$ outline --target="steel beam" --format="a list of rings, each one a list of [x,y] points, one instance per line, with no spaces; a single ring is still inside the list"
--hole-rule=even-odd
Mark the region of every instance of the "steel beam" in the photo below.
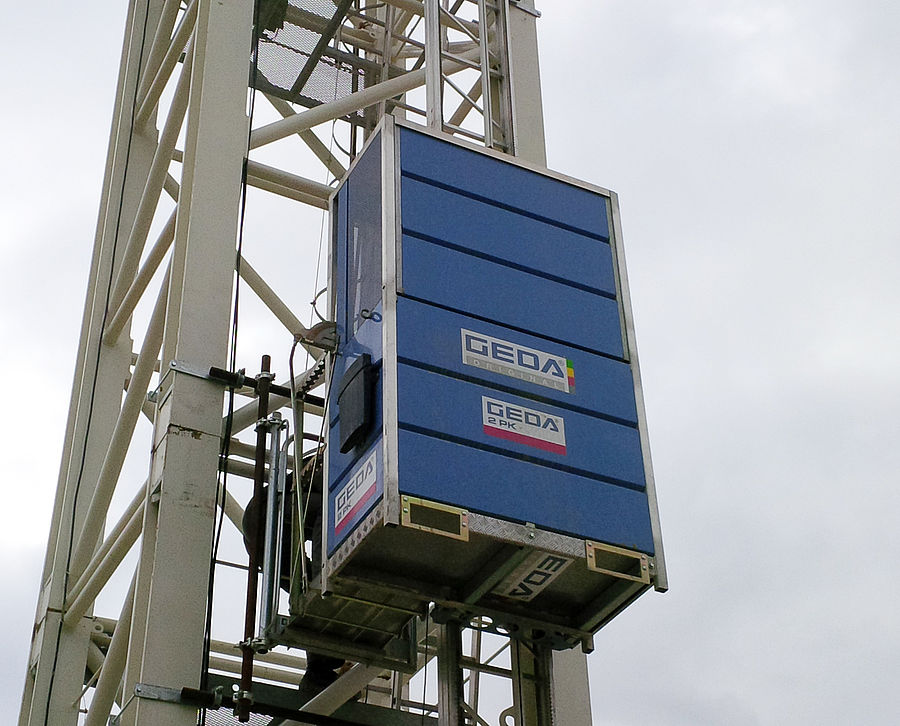
[[[225,367],[235,261],[241,174],[246,148],[246,105],[253,4],[200,0],[194,40],[183,169],[174,247],[163,359]],[[217,461],[220,444],[223,389],[215,383],[170,370],[162,382],[155,431],[150,480],[161,485],[153,535],[143,539],[142,568],[155,562],[143,589],[140,576],[134,606],[145,622],[132,624],[138,644],[130,652],[140,663],[129,673],[145,683],[176,688],[200,686],[207,604],[207,586],[214,529]],[[133,709],[136,726],[156,725],[193,726],[196,720],[195,708],[138,698]]]
[[[332,684],[303,706],[302,711],[323,715],[331,715],[354,696],[362,690],[374,679],[383,672],[383,668],[358,663],[340,677]]]
[[[318,125],[347,115],[423,86],[426,82],[426,69],[420,69],[374,85],[352,94],[269,124],[254,130],[251,135],[251,148],[257,148]],[[445,61],[442,65],[444,74],[450,75],[469,67],[468,62]],[[463,61],[468,61],[477,57],[477,53],[473,51],[462,55]]]
[[[154,409],[145,399],[161,342],[163,364],[176,358],[198,368],[226,365],[242,168],[249,184],[322,209],[333,190],[300,174],[245,159],[248,122],[245,114],[253,3],[190,0],[176,28],[180,4],[177,0],[132,0],[96,247],[48,555],[34,647],[19,726],[74,726],[85,662],[99,665],[98,650],[90,651],[90,604],[124,551],[143,530],[138,571],[113,636],[96,687],[88,724],[102,723],[123,675],[128,694],[138,682],[175,689],[200,685],[207,609],[207,586],[216,513],[216,481],[222,434],[222,387],[164,366]],[[298,113],[278,98],[271,102],[283,118],[251,132],[253,149],[297,133],[336,178],[346,169],[310,129],[366,109],[367,124],[392,107],[391,100],[425,85],[431,127],[473,136],[460,125],[479,102],[485,110],[484,141],[490,146],[497,128],[497,145],[539,165],[545,157],[533,0],[481,0],[478,24],[451,17],[462,5],[434,0],[387,0],[393,11],[371,7],[339,30],[339,37],[367,54],[356,64],[377,81],[364,90]],[[483,724],[478,712],[478,672],[514,679],[518,726],[590,726],[590,709],[584,655],[572,652],[557,656],[515,644],[510,672],[481,661],[480,645],[472,659],[462,658],[459,626],[441,626],[441,726],[458,726],[466,718]],[[150,481],[97,551],[109,500],[139,411],[154,415]],[[130,377],[130,318],[170,248],[170,268],[120,411],[122,384]],[[193,725],[195,708],[137,698],[122,716],[122,726]],[[306,706],[312,713],[329,714],[381,672],[380,667],[357,665]],[[242,277],[292,334],[305,331],[298,318],[245,260],[240,266]],[[463,99],[447,122],[443,121],[442,79],[467,68],[479,68],[482,76],[469,90],[450,83]],[[270,653],[257,668],[256,675],[295,683],[305,662]],[[163,189],[178,202],[142,267],[138,268]],[[185,61],[157,143],[150,120],[185,47]],[[404,59],[414,51],[430,61],[395,77],[394,58]],[[254,403],[234,412],[233,435],[255,422]],[[243,509],[229,493],[223,505],[224,513],[240,530]],[[447,27],[460,29],[479,43],[444,44]],[[460,666],[473,671],[470,706],[463,704]],[[426,44],[408,37],[418,16],[426,18]],[[227,672],[237,667],[239,661],[213,654],[211,665]],[[327,25],[289,5],[289,21]],[[167,174],[171,160],[182,160],[181,185]],[[82,533],[73,561],[67,545],[72,531]],[[174,150],[186,114],[185,153]],[[397,708],[405,705],[400,678],[392,700]],[[133,134],[133,109],[145,135]],[[105,295],[110,280],[116,281],[111,302]],[[320,407],[307,405],[306,412],[322,416]],[[288,402],[273,396],[272,409]],[[69,569],[77,582],[65,581]]]
[[[143,487],[139,494],[138,506],[126,512],[113,531],[100,548],[86,570],[76,583],[69,595],[70,602],[63,620],[64,624],[71,626],[88,611],[97,596],[137,540],[141,530],[145,494]]]
[[[174,92],[173,99],[149,170],[146,177],[146,182],[123,255],[123,260],[115,284],[111,300],[115,309],[120,305],[128,289],[132,284],[139,265],[141,256],[155,213],[182,126],[189,99],[189,82],[193,55],[188,54],[186,60]]]
[[[164,61],[167,49],[170,45],[172,30],[175,24],[182,0],[164,0],[157,19],[156,27],[137,90],[136,97],[140,102],[146,97],[147,90],[158,71],[160,66]]]
[[[120,474],[127,452],[156,363],[163,336],[163,328],[168,290],[165,283],[161,288],[127,392],[105,455],[71,561],[70,572],[77,577],[83,573],[92,555],[104,524],[107,510]]]
[[[552,657],[553,678],[551,695],[554,723],[563,726],[591,726],[592,722],[587,663],[585,655],[579,650],[575,649],[569,651],[553,652]]]
[[[462,641],[461,628],[458,623],[450,622],[439,627],[437,660],[438,668],[438,682],[439,726],[463,726],[463,687],[460,663],[462,656]]]
[[[326,167],[334,178],[339,179],[346,173],[346,169],[314,133],[309,129],[298,134],[304,142]],[[289,103],[278,97],[266,94],[266,99],[284,119],[296,115],[295,111]]]
[[[106,724],[121,683],[125,667],[132,617],[136,579],[135,575],[126,597],[101,670],[92,701],[83,726],[102,726]]]
[[[443,127],[443,94],[442,49],[443,39],[441,31],[441,0],[424,0],[425,20],[425,60],[426,90],[426,120],[428,127],[435,131],[441,131]]]
[[[119,336],[126,325],[169,249],[173,241],[177,208],[171,214],[141,267],[135,279],[126,293],[121,303],[115,311],[106,327],[104,334],[104,344],[113,345],[118,341]]]
[[[158,68],[150,81],[142,85],[138,96],[140,100],[135,120],[136,127],[140,128],[145,125],[156,108],[162,93],[182,54],[185,50],[194,28],[197,14],[197,0],[192,0],[188,6]],[[151,73],[146,73],[145,80],[151,78]],[[175,1],[171,4],[180,4]]]
[[[537,18],[534,13],[534,0],[522,0],[516,4],[508,7],[508,60],[512,116],[512,131],[515,142],[515,155],[541,166],[546,166],[546,150],[536,22]]]
[[[128,372],[131,350],[129,340],[109,349],[100,343],[108,302],[107,289],[120,264],[121,239],[130,227],[145,172],[152,154],[152,141],[134,136],[132,114],[137,84],[149,50],[148,36],[157,23],[162,3],[155,0],[133,0],[128,11],[101,201],[71,399],[47,551],[42,577],[32,648],[19,717],[19,726],[67,726],[76,722],[86,660],[88,630],[79,624],[75,629],[62,627],[61,614],[64,609],[72,534],[81,528],[86,509],[117,414],[122,383]]]

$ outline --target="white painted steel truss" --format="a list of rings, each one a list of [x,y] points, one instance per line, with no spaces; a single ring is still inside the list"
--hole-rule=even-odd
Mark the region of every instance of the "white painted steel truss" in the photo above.
[[[390,113],[543,163],[545,157],[532,0],[291,0],[280,20],[277,0],[255,3],[261,13],[275,11],[277,31],[260,31],[256,74],[257,102],[269,108],[249,128],[247,111],[254,15],[253,0],[131,0],[71,404],[19,726],[101,725],[118,713],[116,723],[138,726],[195,724],[198,706],[182,702],[180,688],[198,688],[206,664],[222,684],[242,670],[236,641],[211,640],[204,665],[209,576],[218,510],[240,531],[243,506],[227,491],[218,499],[216,483],[222,467],[235,477],[252,477],[254,448],[242,438],[257,419],[254,400],[236,408],[229,432],[223,432],[224,387],[202,375],[210,366],[227,367],[236,274],[292,340],[302,340],[310,333],[280,288],[237,254],[244,179],[247,186],[317,209],[326,209],[332,187],[312,177],[340,178],[351,160],[335,149],[339,133],[352,156],[383,114]],[[481,632],[476,623],[464,640],[459,627],[424,625],[419,646],[420,675],[411,677],[358,663],[306,706],[308,713],[330,714],[360,692],[391,715],[384,723],[414,723],[485,724],[485,695],[510,694],[494,724],[583,726],[590,723],[584,657],[572,652],[554,659],[565,675],[557,680],[555,705],[548,703],[551,657]],[[256,655],[252,676],[294,694],[306,665],[304,657],[272,651]],[[314,37],[294,77],[279,80],[272,56],[300,48],[284,29]],[[135,445],[151,452],[149,475],[139,481],[122,469]],[[94,615],[97,596],[117,594],[121,605],[116,620]],[[331,98],[314,97],[309,87],[325,69],[336,77]],[[303,148],[306,160],[287,169],[270,161],[295,158],[283,145]],[[417,698],[413,690],[437,675],[439,688]],[[224,436],[228,435],[228,461],[219,466]],[[323,415],[316,403],[305,405],[310,417]],[[272,396],[273,409],[289,403],[284,397]],[[328,123],[334,142],[322,141]],[[111,509],[117,497],[131,502]],[[339,77],[350,85],[339,94]]]

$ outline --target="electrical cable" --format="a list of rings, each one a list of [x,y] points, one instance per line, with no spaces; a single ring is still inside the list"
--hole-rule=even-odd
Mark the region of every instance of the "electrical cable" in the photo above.
[[[326,322],[326,318],[321,315],[317,309],[316,304],[321,295],[327,292],[327,287],[323,288],[316,293],[314,299],[311,301],[312,311],[317,318],[318,318],[320,322]]]
[[[293,440],[293,484],[295,491],[300,491],[302,482],[300,464],[302,459],[302,451],[303,415],[302,410],[298,405],[294,367],[294,355],[300,338],[295,337],[289,354],[289,375],[291,399],[292,421],[294,429]],[[301,567],[302,592],[306,592],[309,579],[305,549],[305,517],[306,511],[304,507],[298,505],[299,537],[298,557]],[[292,562],[291,571],[292,578],[297,562]],[[297,500],[299,505],[301,499],[298,495]]]
[[[318,436],[319,442],[323,440],[325,427],[328,416],[328,408],[333,377],[335,361],[335,356],[332,356],[331,363],[331,368],[328,373],[324,401],[323,412]],[[319,443],[314,454],[311,477],[315,477],[315,472],[318,466],[318,457],[325,447]],[[308,508],[312,489],[310,485],[306,497],[305,508]],[[326,493],[326,489],[323,485],[323,499]]]
[[[318,458],[323,448],[321,443],[323,439],[334,363],[332,355],[332,369],[329,373],[324,400],[323,413],[318,437],[319,441],[314,454],[310,474],[310,483],[304,500],[302,493],[302,473],[298,466],[297,461],[303,437],[302,420],[298,426],[296,419],[297,407],[293,365],[294,355],[298,341],[295,339],[289,358],[289,374],[291,383],[292,409],[295,413],[294,449],[295,453],[294,483],[299,517],[299,541],[298,556],[302,564],[303,592],[307,589],[309,578],[306,566],[305,539],[305,516],[309,506],[313,482],[318,464]],[[315,274],[313,290],[314,296],[311,302],[310,328],[313,324],[314,316],[324,322],[325,320],[317,310],[316,303],[327,287],[317,292],[321,268],[326,215],[323,211],[320,224],[320,231],[317,248]],[[335,143],[340,147],[335,138],[336,119],[332,119],[330,138],[328,153],[332,156]],[[335,64],[335,75],[333,93],[333,99],[337,98],[339,78],[339,68]],[[305,360],[305,365],[309,370],[310,354],[307,349]],[[330,170],[326,169],[325,176],[325,184],[329,183]]]
[[[315,279],[313,289],[315,295],[311,303],[310,327],[313,325],[313,313],[323,321],[323,319],[316,309],[315,304],[318,299],[327,287],[320,292],[316,293],[319,285],[320,270],[322,265],[322,255],[326,214],[323,210],[320,225],[320,232],[317,249],[316,260],[316,268]],[[333,156],[333,149],[336,144],[339,149],[349,157],[349,153],[343,150],[338,143],[335,137],[335,132],[337,119],[332,119],[329,148],[329,156]],[[333,92],[333,100],[337,98],[339,75],[339,69],[337,65],[335,67],[335,80]],[[326,169],[325,178],[325,183],[330,186],[328,178],[330,175],[330,171]],[[309,358],[307,354],[307,367]]]
[[[349,158],[352,158],[350,151],[345,149],[336,138],[334,134],[334,126],[332,130],[331,140],[336,147],[345,155]]]
[[[72,552],[74,542],[75,518],[84,471],[96,395],[101,353],[103,346],[103,335],[109,315],[109,305],[113,281],[113,274],[122,219],[122,213],[132,145],[135,130],[134,118],[137,108],[138,84],[143,68],[144,56],[149,20],[149,1],[145,6],[136,77],[129,118],[129,126],[122,177],[116,216],[116,222],[110,258],[110,266],[100,330],[98,337],[87,417],[78,473],[73,494],[66,559],[66,568],[63,585],[63,603],[68,593]],[[53,662],[48,687],[44,718],[44,726],[49,726],[49,718],[51,699],[60,649],[60,640],[64,624],[61,616],[55,641]]]

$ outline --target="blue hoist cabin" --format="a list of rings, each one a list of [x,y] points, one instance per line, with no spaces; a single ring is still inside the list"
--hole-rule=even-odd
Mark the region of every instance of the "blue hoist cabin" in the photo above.
[[[590,647],[593,634],[647,589],[666,590],[666,577],[615,193],[413,125],[386,116],[336,191],[331,201],[330,306],[340,343],[328,361],[326,444],[321,514],[308,581],[292,583],[290,615],[279,619],[279,638],[327,653],[401,668],[415,664],[415,622],[430,609],[434,620],[454,620],[561,648]]]

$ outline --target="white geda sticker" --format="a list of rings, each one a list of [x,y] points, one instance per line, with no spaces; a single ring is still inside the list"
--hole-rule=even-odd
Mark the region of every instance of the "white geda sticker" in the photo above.
[[[485,434],[566,456],[565,420],[560,416],[528,408],[500,400],[482,396],[483,410],[483,430]]]
[[[462,363],[527,382],[568,393],[574,393],[575,377],[571,361],[564,357],[535,349],[484,334],[461,328]]]
[[[376,450],[369,457],[351,477],[338,494],[335,500],[335,534],[339,535],[342,531],[362,509],[369,500],[375,495],[377,482]]]

